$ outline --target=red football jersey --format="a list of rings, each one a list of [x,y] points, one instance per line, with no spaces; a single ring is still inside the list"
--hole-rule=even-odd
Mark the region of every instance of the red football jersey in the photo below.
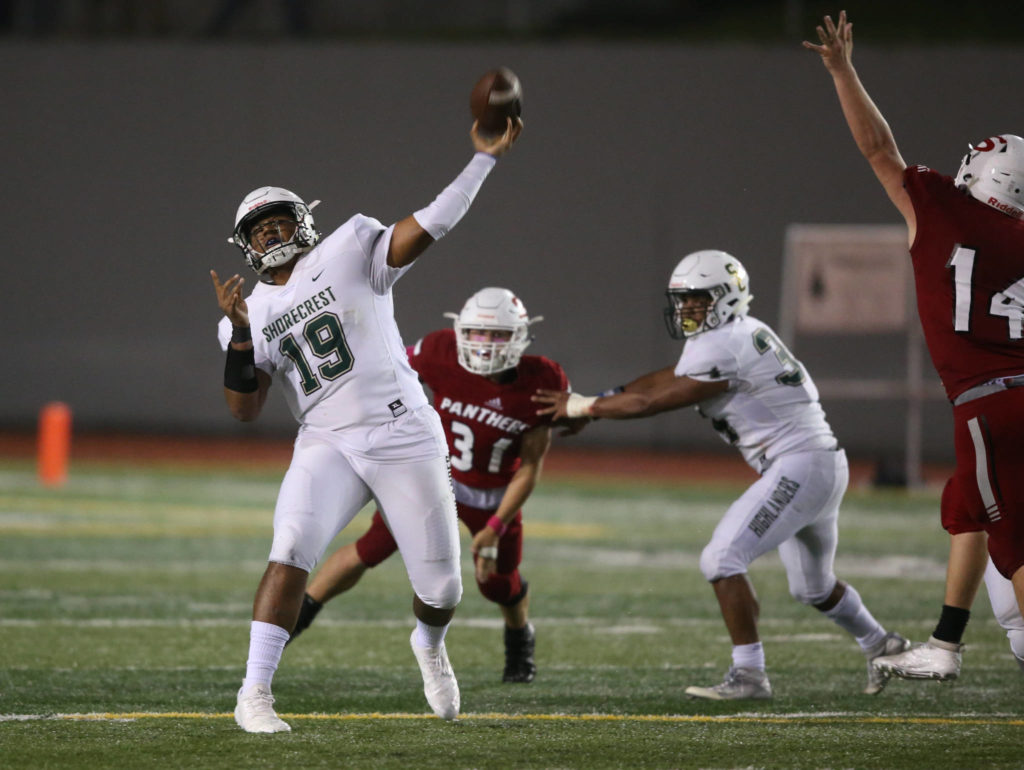
[[[429,333],[408,350],[410,364],[433,393],[434,405],[441,418],[450,451],[453,478],[465,485],[481,489],[492,489],[506,486],[520,465],[519,456],[523,434],[532,427],[550,422],[549,418],[536,415],[538,405],[530,400],[537,389],[566,390],[569,382],[558,364],[544,357],[524,355],[518,364],[516,379],[503,385],[466,370],[458,362],[455,334],[451,328]]]
[[[914,271],[918,310],[931,359],[951,400],[971,387],[997,377],[1024,373],[1024,221],[1008,216],[957,189],[952,178],[922,166],[911,166],[904,171],[904,185],[912,201],[917,219],[916,239],[910,250]]]

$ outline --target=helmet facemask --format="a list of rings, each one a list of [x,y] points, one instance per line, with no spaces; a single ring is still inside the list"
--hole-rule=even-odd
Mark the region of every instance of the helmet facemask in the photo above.
[[[526,326],[516,329],[497,327],[463,326],[457,319],[454,324],[459,358],[459,363],[470,372],[486,376],[496,374],[516,367],[531,341]],[[505,332],[509,339],[497,339],[493,338],[489,341],[473,339],[474,333],[480,331]]]
[[[239,208],[233,235],[228,240],[241,249],[248,265],[258,274],[262,275],[272,268],[280,267],[315,246],[320,236],[315,227],[312,210],[320,201],[315,201],[308,206],[295,194],[281,188],[260,188],[249,195]],[[253,232],[257,223],[269,216],[294,222],[295,229],[289,238],[284,238],[283,226],[277,225],[278,243],[268,238],[269,248],[264,249],[258,244],[253,243]],[[259,228],[274,227],[273,223],[266,223]],[[257,201],[248,209],[249,200]]]
[[[719,326],[721,321],[714,309],[718,300],[724,296],[724,290],[720,285],[709,289],[667,290],[668,307],[664,311],[665,324],[671,337],[678,340],[684,339]],[[693,316],[703,313],[703,318],[698,319]]]

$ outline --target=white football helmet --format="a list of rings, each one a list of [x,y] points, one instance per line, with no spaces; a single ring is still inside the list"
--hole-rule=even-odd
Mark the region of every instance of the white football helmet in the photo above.
[[[1024,218],[1024,138],[1007,134],[990,137],[975,145],[969,145],[968,153],[964,157],[955,180],[957,186],[965,190],[974,198],[1014,218]]]
[[[510,291],[504,288],[490,287],[479,290],[469,298],[459,314],[445,312],[444,317],[453,319],[460,366],[475,374],[492,375],[516,367],[532,339],[529,335],[529,326],[544,319],[540,316],[530,318],[522,302]],[[510,332],[509,340],[475,341],[470,339],[471,330],[500,330]]]
[[[316,229],[311,211],[321,201],[315,201],[307,206],[303,200],[290,191],[279,187],[261,187],[248,194],[237,209],[233,235],[227,240],[241,249],[249,266],[258,274],[263,274],[266,270],[285,264],[294,257],[311,249],[318,242],[320,235]],[[275,244],[264,253],[253,247],[250,238],[252,225],[257,220],[278,210],[295,220],[297,226],[294,234],[288,241]]]
[[[752,298],[747,271],[737,259],[725,252],[717,250],[703,250],[689,254],[680,261],[672,272],[666,293],[669,304],[664,313],[667,328],[673,339],[683,339],[720,326],[737,317],[746,316]],[[692,292],[700,292],[711,297],[703,322],[699,323],[682,315],[682,310],[685,297]]]

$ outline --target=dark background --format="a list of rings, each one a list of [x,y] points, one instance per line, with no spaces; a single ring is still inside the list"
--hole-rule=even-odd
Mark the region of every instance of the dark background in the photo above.
[[[468,95],[475,78],[498,63],[512,67],[523,81],[526,131],[513,152],[499,163],[466,218],[395,287],[399,323],[408,342],[446,322],[441,316],[483,285],[504,285],[519,293],[532,315],[545,315],[530,351],[562,362],[578,392],[594,392],[675,362],[680,347],[663,332],[663,290],[674,263],[691,250],[720,247],[741,258],[751,274],[755,316],[777,324],[784,234],[787,223],[897,223],[901,221],[850,138],[820,58],[799,47],[827,8],[818,3],[580,2],[336,2],[150,2],[0,2],[0,69],[6,80],[0,118],[7,279],[0,314],[7,344],[0,394],[0,430],[29,430],[46,400],[66,400],[82,430],[288,436],[295,424],[277,395],[257,425],[235,424],[222,406],[222,356],[214,333],[219,314],[207,272],[246,272],[238,251],[226,243],[238,201],[254,187],[270,183],[322,202],[315,216],[325,233],[358,211],[390,223],[427,204],[470,158]],[[961,4],[871,3],[852,5],[858,72],[891,124],[905,159],[953,174],[968,142],[999,132],[1024,133],[1024,111],[1017,84],[1024,65],[1020,25],[980,6],[964,18]],[[902,336],[798,338],[795,350],[816,378],[902,376]],[[826,399],[823,404],[842,442],[854,453],[885,458],[903,451],[903,403]],[[639,422],[596,424],[575,439],[586,446],[719,449],[711,429],[687,412]],[[937,400],[926,407],[924,459],[949,460],[948,407]]]

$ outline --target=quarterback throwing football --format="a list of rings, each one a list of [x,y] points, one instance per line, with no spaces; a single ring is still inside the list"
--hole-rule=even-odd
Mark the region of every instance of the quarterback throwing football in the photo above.
[[[238,208],[232,241],[241,248],[250,267],[264,279],[244,300],[238,274],[223,282],[210,271],[221,309],[220,342],[227,352],[223,390],[230,412],[241,421],[258,417],[273,379],[280,383],[291,411],[300,425],[293,457],[277,498],[269,563],[255,594],[246,675],[237,697],[235,720],[247,732],[271,733],[291,730],[272,708],[271,681],[300,610],[308,576],[330,542],[372,497],[378,500],[405,561],[414,593],[416,624],[410,642],[421,669],[427,701],[438,716],[450,720],[457,716],[461,699],[443,640],[462,593],[455,503],[448,474],[447,449],[441,424],[407,359],[394,316],[392,287],[420,254],[461,220],[496,161],[516,141],[523,124],[509,120],[505,135],[489,139],[472,130],[475,157],[431,204],[389,227],[358,213],[322,240],[315,227],[310,206],[284,188],[262,187],[249,194]]]
[[[564,390],[569,385],[560,365],[544,357],[522,355],[531,341],[529,327],[541,318],[530,318],[521,300],[506,288],[484,288],[470,297],[459,314],[445,314],[454,319],[454,328],[431,332],[408,349],[409,362],[433,393],[433,403],[441,418],[451,456],[451,469],[458,515],[472,533],[476,581],[482,595],[499,606],[504,620],[505,665],[502,679],[506,682],[530,682],[535,678],[535,633],[528,619],[529,586],[519,573],[523,540],[522,507],[536,485],[551,441],[550,419],[538,416],[531,397],[538,388]],[[355,585],[368,568],[376,566],[394,553],[397,544],[378,510],[366,535],[332,553],[311,581],[292,639],[311,623],[325,602]]]
[[[539,391],[535,400],[546,405],[539,413],[555,417],[639,418],[693,405],[761,476],[725,513],[700,557],[700,569],[713,588],[732,642],[732,666],[718,685],[688,687],[687,695],[714,700],[765,699],[773,696],[757,626],[759,604],[747,574],[748,565],[763,554],[777,548],[794,598],[819,610],[854,637],[868,660],[866,694],[879,693],[889,676],[871,666],[871,659],[903,650],[910,644],[901,635],[887,631],[873,618],[855,588],[837,579],[833,571],[839,507],[848,482],[848,464],[818,402],[818,392],[806,370],[765,323],[747,315],[751,298],[747,273],[739,261],[723,251],[707,250],[686,255],[671,273],[665,317],[671,336],[687,341],[676,365],[646,374],[610,395],[586,397],[565,392]]]

